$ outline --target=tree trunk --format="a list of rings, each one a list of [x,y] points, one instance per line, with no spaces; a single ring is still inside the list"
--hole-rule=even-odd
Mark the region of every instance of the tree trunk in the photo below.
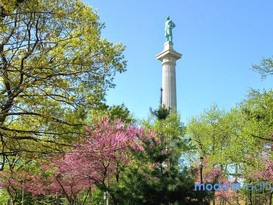
[[[56,195],[55,205],[60,205],[60,196],[58,195]]]
[[[269,205],[272,205],[272,198],[273,192],[271,190],[269,197]]]

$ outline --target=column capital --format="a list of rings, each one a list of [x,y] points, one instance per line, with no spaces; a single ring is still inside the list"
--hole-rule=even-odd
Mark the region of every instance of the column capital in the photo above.
[[[175,63],[176,61],[177,60],[181,58],[182,56],[183,55],[177,52],[173,49],[173,43],[171,42],[165,42],[164,44],[164,48],[162,52],[157,55],[156,54],[156,59],[162,61],[162,63],[170,62],[171,63]]]

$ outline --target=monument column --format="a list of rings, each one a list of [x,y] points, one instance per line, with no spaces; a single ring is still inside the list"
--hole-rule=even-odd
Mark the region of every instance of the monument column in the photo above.
[[[172,34],[171,30],[175,27],[174,23],[171,21],[169,17],[168,16],[165,25],[165,32],[166,42],[165,42],[163,51],[156,56],[157,60],[160,60],[162,63],[162,105],[163,105],[167,108],[168,108],[172,111],[177,109],[176,85],[176,61],[181,58],[182,55],[174,50],[173,47],[172,38]],[[172,26],[168,27],[169,23]]]

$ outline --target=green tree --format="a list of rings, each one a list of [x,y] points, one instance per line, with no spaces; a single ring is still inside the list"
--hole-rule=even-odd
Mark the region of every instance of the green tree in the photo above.
[[[132,115],[127,107],[123,104],[119,105],[115,105],[111,106],[105,105],[103,106],[99,109],[92,110],[90,114],[87,119],[87,121],[90,125],[95,119],[95,121],[100,118],[103,117],[109,117],[111,121],[117,120],[118,119],[127,124],[129,124],[137,121],[135,120],[134,120]]]
[[[199,155],[205,157],[206,161],[206,165],[203,172],[204,176],[210,172],[214,168],[220,167],[224,177],[228,178],[232,177],[238,180],[240,179],[247,183],[256,182],[255,176],[252,174],[262,169],[264,163],[263,160],[263,156],[270,153],[267,149],[271,150],[273,138],[272,139],[273,117],[273,91],[271,90],[262,92],[255,90],[251,90],[247,98],[239,104],[227,112],[219,110],[217,106],[213,106],[200,115],[192,119],[187,126],[187,135],[193,139],[193,141],[198,149]],[[241,192],[246,197],[251,193]],[[255,201],[259,201],[257,197]]]
[[[273,57],[269,57],[271,58],[263,58],[260,63],[261,64],[256,64],[252,65],[253,70],[258,72],[261,76],[261,78],[265,78],[269,75],[272,75],[273,73]]]
[[[192,149],[184,134],[185,128],[180,121],[180,118],[176,112],[171,113],[163,107],[161,107],[157,110],[152,111],[154,117],[143,123],[147,130],[154,130],[157,134],[157,141],[149,141],[144,148],[144,152],[138,153],[133,153],[135,159],[128,168],[126,168],[120,178],[119,182],[116,186],[112,186],[111,190],[112,196],[115,196],[113,200],[114,204],[145,204],[149,205],[156,204],[199,204],[198,199],[205,197],[207,193],[194,192],[194,180],[191,176],[188,169],[181,161],[181,156]]]
[[[229,124],[232,121],[228,117],[227,113],[225,111],[221,110],[215,105],[212,105],[209,109],[204,111],[205,112],[199,115],[200,116],[193,117],[190,121],[187,126],[187,134],[193,141],[198,149],[199,155],[205,158],[210,158],[210,162],[211,166],[217,163],[225,163],[224,156],[224,152],[227,147],[229,147],[230,143],[231,134]]]
[[[124,47],[120,44],[114,44],[100,37],[100,33],[104,26],[99,20],[99,16],[88,6],[77,0],[44,1],[38,0],[14,1],[1,1],[1,9],[2,17],[0,27],[1,34],[0,41],[0,125],[1,170],[3,169],[9,156],[24,156],[28,155],[31,159],[37,152],[44,155],[56,151],[61,151],[64,145],[81,135],[84,122],[89,110],[100,108],[103,104],[106,90],[114,86],[113,79],[115,72],[124,72],[126,63],[122,54]]]

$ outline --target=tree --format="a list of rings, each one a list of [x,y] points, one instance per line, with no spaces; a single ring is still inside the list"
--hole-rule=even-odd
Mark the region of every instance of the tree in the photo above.
[[[263,183],[268,185],[266,188],[264,185],[263,190],[259,190],[261,191],[267,195],[267,200],[262,202],[267,203],[268,201],[268,205],[271,205],[272,203],[273,190],[272,189],[273,171],[272,155],[272,151],[270,148],[268,155],[265,155],[265,153],[263,153],[261,166],[257,167],[256,170],[250,170],[250,173],[248,177],[253,179],[255,182],[258,178],[260,185],[263,181]],[[251,177],[250,174],[253,174]]]
[[[6,16],[10,15],[10,13],[12,13],[14,9],[16,9],[19,5],[25,1],[26,0],[20,0],[12,1],[2,0],[0,7],[0,16],[2,21]]]
[[[191,120],[187,127],[187,133],[193,140],[198,149],[199,155],[205,157],[206,161],[206,165],[203,172],[204,176],[210,173],[215,167],[220,168],[223,179],[232,178],[238,180],[244,180],[245,183],[254,183],[257,177],[254,173],[262,173],[264,161],[261,153],[266,154],[270,153],[267,149],[271,149],[272,143],[272,129],[273,97],[273,93],[271,90],[262,92],[255,90],[251,90],[247,98],[239,104],[227,112],[223,112],[214,106],[212,108]],[[251,195],[251,193],[244,193],[242,190],[241,194],[246,194]],[[263,199],[259,199],[261,204]],[[257,197],[255,201],[259,201]]]
[[[233,132],[230,132],[229,125],[231,121],[225,111],[221,110],[215,105],[212,105],[209,109],[204,111],[205,112],[199,115],[200,116],[193,117],[187,126],[187,134],[193,141],[195,145],[198,149],[199,155],[211,160],[207,161],[211,166],[214,164],[219,164],[224,161],[224,157],[222,154],[226,149],[230,143],[230,138]]]
[[[121,175],[119,183],[111,189],[115,197],[115,204],[126,204],[130,205],[139,204],[178,204],[198,204],[197,199],[205,197],[194,191],[194,180],[191,176],[186,166],[181,163],[181,156],[192,149],[185,137],[184,134],[185,129],[177,113],[171,113],[163,107],[161,107],[157,110],[152,110],[153,118],[149,121],[142,122],[144,126],[147,130],[152,129],[156,131],[156,141],[151,141],[144,143],[144,151],[140,153],[135,153],[135,160],[124,170],[124,174]]]
[[[87,118],[87,123],[93,124],[92,123],[92,121],[100,119],[102,117],[106,117],[110,118],[111,121],[120,120],[125,123],[127,124],[131,124],[137,121],[135,120],[134,120],[128,108],[123,104],[119,105],[115,105],[111,106],[105,105],[99,109],[93,110]]]
[[[122,171],[133,158],[129,151],[140,152],[143,150],[143,142],[149,141],[154,138],[154,132],[144,132],[144,129],[140,127],[128,126],[119,120],[110,121],[110,118],[102,118],[87,128],[87,132],[85,137],[81,138],[81,140],[73,145],[74,148],[62,155],[53,157],[47,165],[42,166],[43,174],[39,176],[23,172],[15,172],[22,177],[11,178],[7,175],[3,174],[7,179],[1,188],[9,188],[12,181],[13,187],[20,188],[31,193],[36,196],[39,195],[63,195],[71,205],[85,202],[86,197],[80,197],[83,192],[87,197],[96,185],[104,191],[109,190],[109,182],[114,179],[118,181]]]
[[[266,182],[271,183],[272,167],[271,161],[272,159],[272,131],[273,119],[272,115],[273,111],[273,90],[264,91],[252,90],[249,94],[248,99],[241,106],[242,112],[244,113],[246,121],[245,125],[242,130],[242,132],[245,137],[252,146],[252,150],[248,154],[246,161],[243,167],[244,172],[243,172],[245,180],[249,183],[257,183]],[[272,200],[272,190],[266,190],[258,191],[254,193],[250,190],[250,194],[254,196],[259,203],[266,204],[271,204]],[[252,203],[250,198],[250,202]]]
[[[126,69],[122,54],[124,47],[120,44],[114,44],[100,38],[100,32],[104,25],[98,21],[99,17],[90,7],[77,0],[43,1],[37,0],[11,1],[3,1],[1,6],[2,18],[0,28],[1,32],[0,45],[0,118],[1,169],[2,171],[8,157],[13,156],[34,155],[38,153],[47,154],[53,151],[60,151],[78,136],[82,134],[85,117],[89,110],[99,108],[103,104],[105,93],[108,89],[114,87],[113,78],[116,72],[122,72]]]
[[[257,64],[252,65],[253,70],[258,72],[261,76],[261,78],[265,78],[269,75],[272,75],[273,73],[273,59],[272,57],[270,58],[263,58],[258,66]]]

